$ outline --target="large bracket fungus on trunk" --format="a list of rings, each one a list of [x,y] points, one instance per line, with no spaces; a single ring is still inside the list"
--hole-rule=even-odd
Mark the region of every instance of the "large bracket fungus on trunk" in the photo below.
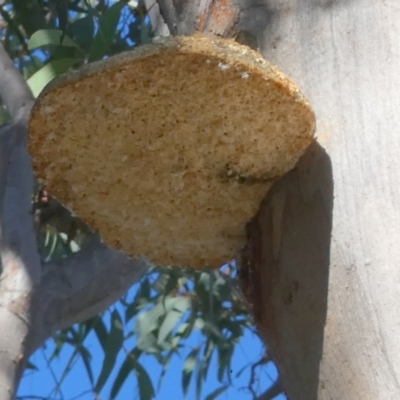
[[[155,264],[201,267],[217,267],[235,257],[245,242],[245,225],[255,214],[263,197],[274,182],[293,167],[312,140],[315,129],[315,117],[308,102],[291,81],[254,51],[232,41],[195,35],[191,37],[170,37],[68,73],[50,83],[41,94],[32,111],[29,124],[31,152],[36,173],[42,178],[49,191],[91,226],[99,230],[105,242],[133,256],[143,256]]]

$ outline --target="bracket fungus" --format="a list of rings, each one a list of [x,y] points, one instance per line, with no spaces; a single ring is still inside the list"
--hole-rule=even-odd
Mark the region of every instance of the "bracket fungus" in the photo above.
[[[245,225],[254,215],[267,191],[276,180],[292,168],[311,142],[315,131],[315,117],[309,103],[292,82],[256,52],[232,41],[195,35],[191,37],[169,37],[68,73],[52,81],[40,95],[31,113],[29,122],[30,146],[35,172],[44,182],[49,191],[93,228],[99,230],[104,242],[133,256],[141,256],[158,265],[192,266],[196,268],[218,267],[235,257],[245,242]]]

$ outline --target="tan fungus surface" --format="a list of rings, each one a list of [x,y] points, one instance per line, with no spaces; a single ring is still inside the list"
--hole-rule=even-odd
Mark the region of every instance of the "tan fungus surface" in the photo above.
[[[32,112],[29,124],[30,134],[30,148],[36,172],[44,181],[49,191],[95,229],[99,230],[105,242],[133,256],[144,256],[157,265],[207,266],[218,267],[233,258],[244,244],[246,223],[256,212],[260,202],[274,181],[293,167],[312,139],[315,128],[315,118],[310,106],[294,84],[252,50],[230,41],[214,40],[201,36],[188,37],[170,37],[154,45],[146,46],[88,66],[53,81],[41,94]]]

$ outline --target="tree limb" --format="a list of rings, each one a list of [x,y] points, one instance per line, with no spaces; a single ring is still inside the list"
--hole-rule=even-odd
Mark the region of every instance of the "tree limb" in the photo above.
[[[145,0],[145,4],[147,11],[151,24],[153,32],[155,36],[169,36],[169,30],[160,12],[159,4],[154,0]]]
[[[132,259],[123,253],[110,248],[100,241],[98,236],[94,235],[90,242],[81,251],[70,257],[60,264],[52,263],[45,264],[39,298],[36,305],[41,311],[40,320],[33,324],[41,331],[36,333],[32,351],[42,344],[42,342],[58,330],[68,327],[74,323],[81,322],[105,310],[122,296],[133,284],[137,282],[150,265],[143,259]]]
[[[15,123],[0,129],[0,249],[1,271],[0,310],[0,325],[4,334],[0,335],[0,399],[11,399],[22,375],[27,360],[26,355],[27,339],[30,329],[30,322],[32,318],[32,301],[35,290],[40,281],[41,267],[40,260],[37,249],[31,214],[31,196],[33,184],[33,175],[30,156],[27,151],[27,135],[26,120],[33,102],[33,98],[26,83],[14,66],[12,61],[0,43],[0,95]]]
[[[27,140],[28,136],[26,121],[34,100],[29,88],[22,76],[16,68],[0,42],[0,94],[14,123],[0,130],[0,245],[3,274],[6,278],[15,279],[11,275],[6,273],[9,266],[14,273],[18,272],[25,276],[26,280],[30,281],[29,290],[40,281],[40,262],[38,254],[31,210],[31,197],[34,179],[30,157],[27,150]],[[14,288],[11,292],[18,293]],[[16,262],[20,268],[16,269]],[[2,295],[5,291],[3,285]],[[29,288],[24,286],[25,291]],[[18,258],[18,262],[13,259]]]
[[[11,117],[14,122],[26,118],[33,104],[34,100],[33,96],[25,80],[18,70],[15,67],[11,59],[1,43],[0,44],[0,95]]]
[[[211,34],[223,37],[232,37],[234,34],[233,30],[239,19],[240,10],[239,3],[232,0],[201,0],[197,1],[183,0],[178,2],[171,0],[157,0],[160,7],[161,13],[165,20],[171,33],[175,35],[190,35],[197,31],[207,34]]]
[[[33,185],[33,175],[30,158],[27,149],[26,143],[27,133],[23,114],[18,115],[17,119],[23,118],[16,123],[0,130],[0,252],[1,268],[0,313],[0,326],[4,334],[0,335],[0,396],[2,400],[11,399],[21,377],[27,358],[26,351],[33,311],[32,305],[36,288],[40,282],[41,266],[34,233],[30,199]]]

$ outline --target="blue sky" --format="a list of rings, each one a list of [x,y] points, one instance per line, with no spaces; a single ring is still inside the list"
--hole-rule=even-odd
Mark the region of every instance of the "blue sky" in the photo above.
[[[18,396],[24,396],[24,400],[33,399],[38,395],[48,399],[67,400],[79,399],[84,400],[94,399],[93,394],[90,390],[90,383],[85,369],[82,360],[78,359],[62,384],[59,392],[55,395],[54,390],[73,351],[72,346],[66,346],[58,359],[53,360],[50,369],[46,360],[54,349],[54,340],[49,340],[44,348],[39,349],[30,359],[38,367],[39,371],[26,371],[18,392]],[[247,389],[249,384],[251,369],[247,368],[237,379],[236,375],[245,365],[250,365],[259,360],[263,353],[263,346],[258,336],[247,330],[242,339],[236,347],[232,361],[232,384],[218,399],[252,400],[252,395]],[[183,363],[187,355],[193,347],[197,346],[205,338],[199,333],[195,333],[189,337],[181,357],[175,356],[171,362],[160,390],[156,396],[156,400],[179,399],[184,399],[181,380]],[[259,395],[271,385],[277,376],[277,371],[272,362],[267,365],[256,369],[255,386]],[[92,354],[92,362],[95,380],[98,376],[102,365],[103,352],[94,334],[90,334],[85,344]],[[217,358],[213,357],[207,380],[203,387],[202,399],[222,385],[217,379]],[[157,384],[162,367],[152,356],[141,356],[140,361],[147,371],[153,381],[153,385]],[[118,400],[138,399],[137,381],[134,375],[130,375],[118,396]],[[121,352],[111,377],[101,394],[101,400],[108,400],[110,389],[119,368],[125,356]],[[186,399],[195,399],[195,386],[192,382]],[[274,399],[278,400],[285,400],[285,396],[281,395]],[[131,289],[131,293],[136,291],[136,286]]]

